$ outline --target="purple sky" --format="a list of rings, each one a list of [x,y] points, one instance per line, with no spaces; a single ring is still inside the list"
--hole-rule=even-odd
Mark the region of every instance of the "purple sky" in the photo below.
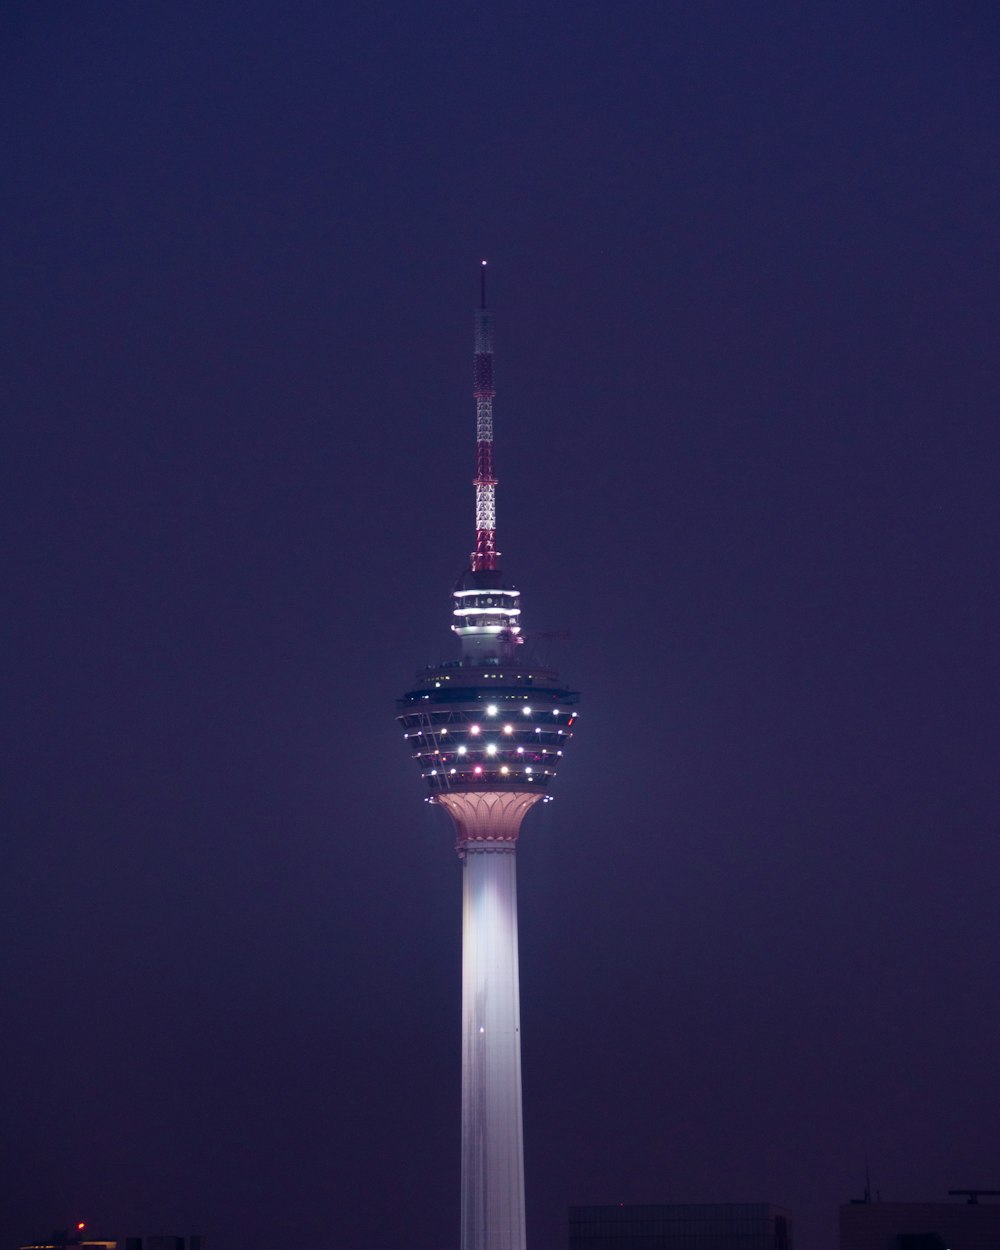
[[[550,657],[583,696],[581,727],[550,804],[527,820],[519,856],[527,1184],[530,1250],[563,1250],[569,1203],[769,1200],[793,1208],[799,1250],[834,1250],[836,1205],[861,1191],[866,1154],[883,1198],[942,1198],[949,1186],[997,1185],[1000,769],[997,380],[1000,18],[995,4],[942,0],[467,5],[164,0],[96,5],[10,0],[0,8],[4,612],[3,867],[0,872],[1,1248],[79,1218],[111,1233],[203,1231],[213,1249],[453,1247],[458,1231],[460,873],[446,816],[428,807],[392,717],[418,666],[451,654],[447,596],[473,541],[472,317],[481,255],[490,256],[496,317],[499,544],[531,628],[572,630]]]

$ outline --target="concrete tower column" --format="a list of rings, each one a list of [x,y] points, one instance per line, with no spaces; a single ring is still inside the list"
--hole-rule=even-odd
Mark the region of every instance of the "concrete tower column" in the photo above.
[[[461,1250],[525,1250],[525,1231],[516,878],[516,843],[523,815],[541,796],[536,793],[511,792],[447,794],[437,798],[453,815],[458,833],[458,849],[463,861],[462,1150]]]

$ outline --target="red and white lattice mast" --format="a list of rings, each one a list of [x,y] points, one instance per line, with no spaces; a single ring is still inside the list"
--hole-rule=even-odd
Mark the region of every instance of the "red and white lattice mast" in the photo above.
[[[522,820],[531,807],[544,800],[572,734],[578,695],[562,685],[557,673],[532,663],[520,646],[520,593],[503,580],[497,563],[493,446],[493,322],[486,305],[485,260],[482,264],[480,305],[475,314],[475,394],[477,413],[476,543],[469,565],[453,589],[452,629],[462,641],[462,658],[428,668],[418,675],[416,687],[399,700],[399,723],[433,802],[447,809],[456,829],[458,853],[463,863],[461,1250],[525,1250],[525,1231],[515,851]]]
[[[474,323],[474,393],[476,404],[476,476],[474,480],[476,507],[476,540],[469,566],[454,588],[453,630],[462,640],[464,661],[471,663],[498,663],[512,656],[514,647],[520,642],[520,603],[518,591],[503,580],[498,567],[499,553],[496,544],[496,479],[494,467],[493,400],[495,395],[493,369],[493,317],[486,305],[486,260],[481,264],[481,296]]]
[[[493,320],[486,303],[486,260],[481,264],[481,302],[475,318],[475,394],[477,413],[477,475],[474,481],[476,492],[476,547],[471,556],[471,571],[492,571],[497,569],[495,488],[497,484],[494,471],[493,442],[493,401],[495,393],[493,375]]]

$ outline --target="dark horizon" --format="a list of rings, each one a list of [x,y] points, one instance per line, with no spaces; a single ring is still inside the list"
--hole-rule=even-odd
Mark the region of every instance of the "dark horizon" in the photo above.
[[[4,1064],[0,1244],[13,1247],[60,1226],[203,1234],[211,1250],[248,1250],[328,1239],[349,1250],[380,1240],[435,1250],[458,1239],[460,873],[446,816],[427,805],[394,725],[395,702],[422,665],[453,656],[447,596],[474,543],[471,331],[485,256],[496,328],[497,529],[502,571],[521,589],[526,629],[571,633],[548,657],[583,699],[574,745],[546,806],[528,816],[517,853],[528,1237],[532,1250],[565,1248],[570,1204],[765,1201],[793,1211],[797,1250],[835,1250],[837,1205],[862,1192],[866,1159],[883,1198],[929,1199],[996,1177],[997,1019],[988,976],[999,952],[998,585],[998,11],[982,4],[593,4],[504,10],[220,0],[97,7],[11,1],[0,10],[5,292],[0,374],[5,438],[4,870],[0,875]]]

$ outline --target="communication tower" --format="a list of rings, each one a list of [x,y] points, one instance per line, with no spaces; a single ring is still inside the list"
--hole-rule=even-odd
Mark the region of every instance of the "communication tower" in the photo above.
[[[515,852],[522,821],[534,804],[551,799],[547,792],[561,764],[577,718],[578,695],[563,685],[555,671],[532,663],[522,645],[520,593],[500,572],[497,552],[493,444],[493,318],[486,305],[486,261],[482,262],[480,307],[475,311],[476,491],[476,539],[469,566],[452,590],[452,630],[461,642],[461,658],[427,668],[399,703],[398,721],[429,793],[427,801],[446,808],[454,823],[463,876],[461,1250],[525,1250],[525,1228]]]

